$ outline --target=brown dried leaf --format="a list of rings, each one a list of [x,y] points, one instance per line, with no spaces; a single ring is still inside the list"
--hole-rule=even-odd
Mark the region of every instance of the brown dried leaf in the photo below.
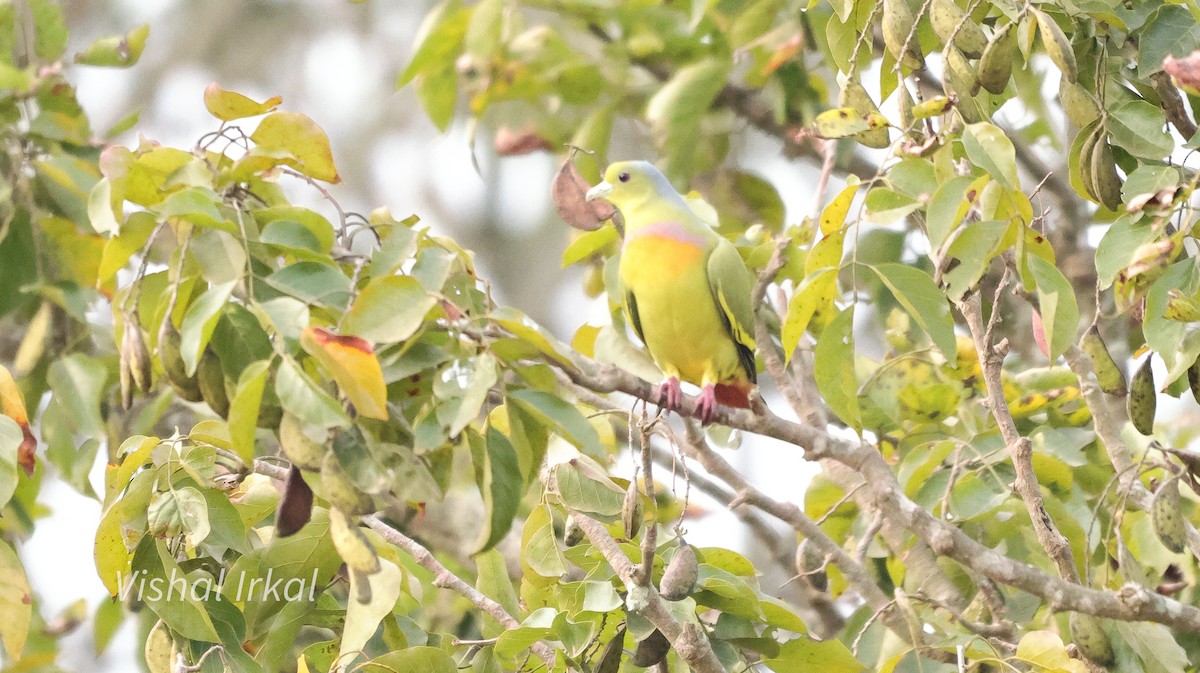
[[[514,156],[527,154],[541,150],[552,150],[554,146],[544,137],[531,130],[516,132],[505,126],[497,130],[494,140],[496,151],[499,156]]]
[[[598,229],[604,221],[611,219],[615,214],[615,208],[606,201],[586,201],[586,193],[590,186],[573,165],[570,157],[563,163],[552,184],[552,198],[559,216],[574,228],[590,231]]]
[[[275,533],[279,537],[285,537],[295,534],[308,523],[311,517],[313,502],[313,492],[304,479],[299,468],[292,466],[284,483],[284,488],[282,496],[278,504]]]

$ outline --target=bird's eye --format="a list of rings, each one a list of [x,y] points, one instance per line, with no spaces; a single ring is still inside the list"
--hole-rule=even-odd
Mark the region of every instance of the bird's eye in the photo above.
[[[628,172],[623,172],[618,175],[618,180],[623,183],[628,182],[631,176]]]

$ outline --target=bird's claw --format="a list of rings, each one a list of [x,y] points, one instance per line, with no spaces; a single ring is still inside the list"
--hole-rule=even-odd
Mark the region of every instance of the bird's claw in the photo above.
[[[656,393],[657,402],[660,407],[670,411],[678,411],[682,402],[682,392],[680,383],[677,377],[672,376],[658,386]]]
[[[717,407],[716,395],[714,386],[710,384],[705,386],[696,400],[695,407],[696,416],[701,422],[705,426],[711,423]]]

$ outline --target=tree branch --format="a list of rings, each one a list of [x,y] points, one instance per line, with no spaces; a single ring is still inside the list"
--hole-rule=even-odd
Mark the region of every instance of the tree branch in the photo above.
[[[476,589],[445,567],[429,550],[397,529],[380,520],[375,514],[361,517],[362,523],[379,533],[386,541],[404,550],[420,565],[434,574],[433,586],[452,590],[464,597],[507,629],[519,628],[520,622],[501,605]],[[260,459],[255,459],[253,468],[255,472],[280,481],[286,478],[288,470]],[[553,666],[555,659],[554,649],[544,643],[538,641],[530,649],[549,666]]]
[[[937,554],[949,557],[984,576],[1047,600],[1053,609],[1075,611],[1121,620],[1143,620],[1161,623],[1187,632],[1200,633],[1200,608],[1157,594],[1135,585],[1128,585],[1117,592],[1090,589],[1047,574],[1028,564],[1017,562],[978,542],[954,526],[939,520],[906,496],[887,463],[875,448],[865,443],[833,437],[822,428],[787,421],[769,413],[756,415],[747,410],[718,407],[713,417],[716,423],[777,439],[803,449],[809,459],[831,458],[862,473],[879,506],[919,537]],[[621,392],[652,401],[652,385],[614,366],[599,364],[579,356],[575,366],[565,370],[573,381],[596,392]],[[680,414],[695,418],[694,399],[685,396]],[[561,368],[561,363],[550,363]]]
[[[992,326],[985,328],[982,315],[982,303],[978,292],[972,292],[958,307],[969,325],[983,373],[988,397],[988,405],[1004,439],[1017,475],[1015,487],[1024,502],[1040,544],[1055,564],[1059,574],[1065,580],[1078,584],[1080,580],[1077,568],[1070,545],[1046,510],[1037,476],[1032,463],[1032,446],[1030,440],[1019,433],[1005,398],[1001,380],[1002,363],[1007,344],[992,344]],[[1007,274],[1000,284],[1002,289],[1007,279]]]

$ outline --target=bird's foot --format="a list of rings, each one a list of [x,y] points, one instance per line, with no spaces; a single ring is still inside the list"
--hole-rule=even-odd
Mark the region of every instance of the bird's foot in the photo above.
[[[682,392],[680,383],[677,377],[672,376],[658,386],[655,395],[659,406],[670,411],[677,411],[680,407],[682,400]]]
[[[710,424],[717,407],[715,387],[711,384],[703,387],[701,393],[696,399],[695,408],[697,418],[701,421],[702,425],[706,425]]]

